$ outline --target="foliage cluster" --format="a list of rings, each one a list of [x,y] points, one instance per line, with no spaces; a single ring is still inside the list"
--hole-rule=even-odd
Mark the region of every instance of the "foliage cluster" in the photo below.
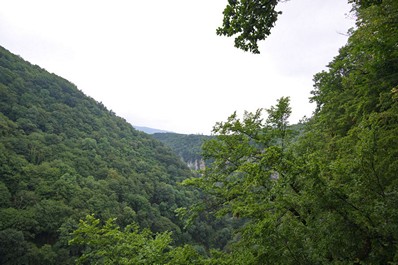
[[[78,229],[73,232],[73,238],[69,243],[73,245],[80,245],[87,248],[77,260],[77,264],[167,264],[174,265],[192,263],[200,260],[200,256],[189,244],[182,247],[171,247],[172,240],[171,236],[171,232],[162,232],[155,235],[148,228],[141,231],[137,224],[131,224],[122,229],[115,223],[115,219],[110,219],[102,226],[100,220],[88,215],[85,220],[81,220]]]
[[[260,53],[259,48],[257,43],[259,40],[263,40],[271,34],[271,30],[274,26],[281,11],[276,11],[276,7],[280,0],[258,0],[254,1],[250,0],[228,0],[228,3],[223,12],[224,17],[222,26],[217,29],[216,34],[230,37],[236,35],[234,43],[236,47],[245,51],[249,51],[256,54]]]

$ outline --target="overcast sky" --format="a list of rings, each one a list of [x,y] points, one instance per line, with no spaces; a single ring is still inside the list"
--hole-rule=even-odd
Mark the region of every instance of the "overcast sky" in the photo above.
[[[290,96],[293,113],[290,122],[295,123],[305,115],[310,116],[314,108],[309,102],[313,75],[322,70],[338,54],[338,49],[346,43],[348,29],[354,25],[354,20],[347,18],[350,8],[346,0],[294,0],[279,4],[279,9],[283,11],[270,37],[260,44],[261,55],[255,55],[233,48],[233,38],[219,37],[214,33],[222,21],[222,12],[228,0],[139,0],[100,1],[96,0],[0,0],[0,45],[25,59],[69,80],[85,93],[106,106],[134,125],[152,127],[180,133],[196,133],[209,134],[216,121],[224,121],[232,112],[254,111],[259,108],[268,108],[283,96]]]

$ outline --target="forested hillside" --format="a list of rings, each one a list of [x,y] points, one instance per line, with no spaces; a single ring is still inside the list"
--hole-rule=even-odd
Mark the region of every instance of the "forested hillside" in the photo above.
[[[190,171],[182,161],[160,142],[146,134],[138,131],[103,105],[86,96],[71,83],[34,65],[0,47],[0,247],[0,264],[68,264],[73,262],[73,255],[80,253],[79,249],[68,246],[72,231],[77,228],[78,221],[90,213],[102,220],[117,218],[116,223],[122,227],[135,222],[142,228],[149,228],[154,232],[173,231],[174,244],[210,241],[206,228],[202,227],[200,232],[194,227],[187,233],[173,211],[179,207],[190,205],[197,197],[197,193],[175,184],[192,175]]]

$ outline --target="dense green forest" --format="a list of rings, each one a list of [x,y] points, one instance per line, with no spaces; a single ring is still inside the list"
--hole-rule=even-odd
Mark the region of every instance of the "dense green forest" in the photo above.
[[[314,115],[295,127],[289,126],[288,120],[291,113],[289,96],[280,98],[275,105],[252,113],[247,111],[241,118],[235,112],[225,121],[215,124],[212,137],[204,142],[200,156],[211,161],[199,175],[193,175],[180,158],[161,142],[135,129],[104,106],[87,97],[69,82],[25,61],[1,48],[0,57],[0,264],[172,264],[398,264],[398,92],[398,2],[394,0],[351,0],[357,27],[350,31],[349,40],[330,63],[327,70],[315,75],[311,101],[318,105]],[[218,34],[231,36],[239,33],[235,46],[258,53],[257,41],[268,36],[278,16],[274,8],[279,1],[252,1],[238,0],[229,2],[224,14],[224,24]]]
[[[82,252],[83,248],[68,245],[73,230],[77,229],[79,220],[90,214],[104,221],[116,217],[116,224],[124,228],[133,222],[143,229],[148,228],[154,233],[170,231],[174,246],[189,243],[200,249],[219,245],[221,235],[209,224],[198,221],[187,229],[175,213],[176,209],[190,205],[198,199],[199,192],[176,184],[193,175],[178,156],[163,144],[150,136],[134,129],[131,125],[101,104],[86,96],[71,83],[34,65],[0,47],[0,264],[73,264],[74,257]]]

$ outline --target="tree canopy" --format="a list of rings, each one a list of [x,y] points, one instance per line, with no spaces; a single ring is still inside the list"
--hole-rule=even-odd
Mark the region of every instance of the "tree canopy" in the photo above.
[[[277,0],[228,0],[228,3],[223,12],[224,17],[222,26],[216,29],[217,34],[230,37],[235,35],[239,35],[235,39],[235,47],[239,48],[245,51],[249,51],[253,53],[260,53],[257,42],[260,40],[264,40],[271,32],[271,30],[274,26],[277,19],[281,12],[276,11],[275,8],[279,1]]]

